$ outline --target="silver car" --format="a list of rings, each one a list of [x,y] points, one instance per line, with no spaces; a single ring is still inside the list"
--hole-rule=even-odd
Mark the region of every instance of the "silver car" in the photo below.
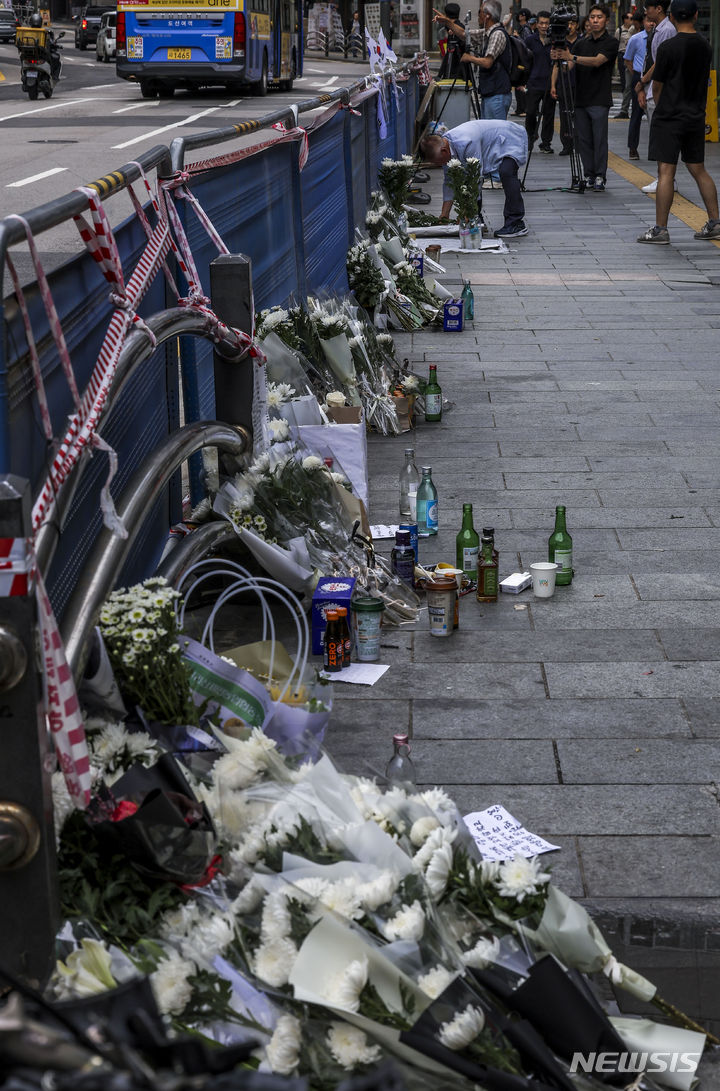
[[[116,55],[116,26],[117,16],[115,12],[107,12],[102,15],[100,27],[96,42],[96,57],[98,61],[108,62],[114,59]]]

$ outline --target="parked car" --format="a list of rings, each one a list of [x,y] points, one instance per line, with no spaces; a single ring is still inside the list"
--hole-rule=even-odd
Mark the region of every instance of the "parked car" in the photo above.
[[[116,31],[117,15],[115,11],[103,13],[96,43],[96,57],[98,61],[108,62],[115,58],[116,54]]]
[[[95,45],[100,28],[102,15],[107,12],[116,12],[116,4],[106,4],[102,5],[88,5],[84,7],[75,30],[75,47],[83,51],[90,45]]]
[[[0,40],[5,42],[12,41],[14,42],[16,37],[16,30],[19,24],[17,19],[13,10],[8,8],[0,8]]]

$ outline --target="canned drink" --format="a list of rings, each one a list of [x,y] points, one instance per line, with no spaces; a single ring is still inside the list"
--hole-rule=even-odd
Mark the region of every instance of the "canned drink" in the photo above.
[[[399,530],[410,534],[410,543],[414,551],[416,564],[419,563],[418,529],[417,523],[405,523],[399,525]]]

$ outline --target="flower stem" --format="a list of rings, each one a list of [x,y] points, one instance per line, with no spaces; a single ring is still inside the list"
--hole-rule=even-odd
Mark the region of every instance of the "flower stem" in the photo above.
[[[714,1045],[720,1045],[720,1039],[699,1024],[681,1011],[676,1007],[656,994],[651,1001],[657,1008],[671,1019],[677,1025],[699,1033],[706,1037],[708,1043]]]

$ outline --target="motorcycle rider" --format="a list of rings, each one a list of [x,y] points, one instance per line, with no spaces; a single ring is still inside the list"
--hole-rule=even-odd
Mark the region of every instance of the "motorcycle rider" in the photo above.
[[[45,51],[47,52],[51,70],[51,77],[54,82],[58,81],[62,67],[61,63],[60,48],[56,40],[52,30],[48,25],[46,34]],[[28,24],[30,28],[41,29],[43,26],[42,16],[36,12],[30,18]]]

